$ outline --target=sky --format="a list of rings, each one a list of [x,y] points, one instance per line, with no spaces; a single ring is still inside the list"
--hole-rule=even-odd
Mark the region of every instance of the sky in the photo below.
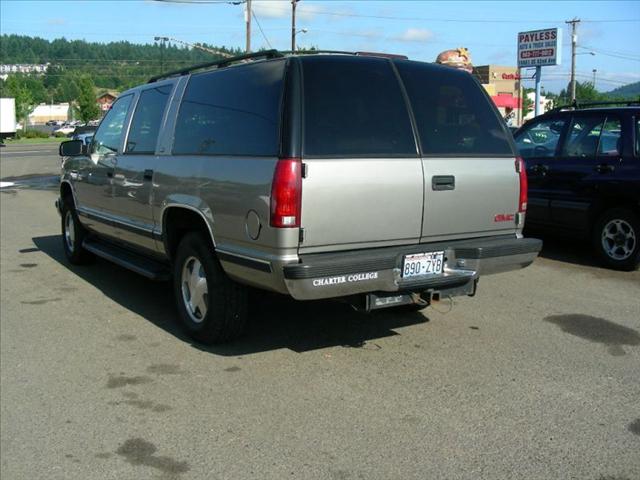
[[[470,51],[474,65],[496,64],[516,67],[517,32],[556,27],[563,29],[562,65],[543,68],[542,85],[547,91],[558,92],[568,83],[571,62],[570,27],[564,22],[575,17],[581,19],[578,29],[577,81],[592,81],[595,68],[597,90],[609,91],[619,86],[640,80],[640,1],[495,1],[491,2],[367,1],[323,1],[301,0],[297,5],[297,30],[307,30],[297,34],[298,47],[314,47],[327,50],[372,51],[403,54],[414,60],[434,61],[438,53],[446,49],[465,47]],[[154,36],[167,36],[193,43],[200,42],[221,46],[245,48],[245,5],[221,0],[81,0],[69,1],[47,0],[0,0],[0,31],[4,34],[16,33],[51,39],[62,37],[97,42],[128,40],[137,43],[153,43]],[[289,51],[291,44],[291,0],[253,0],[252,49],[273,48]],[[530,78],[534,72],[524,71],[523,76]],[[534,81],[525,80],[525,86],[534,86]]]

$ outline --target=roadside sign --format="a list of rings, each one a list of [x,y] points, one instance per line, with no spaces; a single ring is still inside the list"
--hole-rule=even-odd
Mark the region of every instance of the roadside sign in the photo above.
[[[562,38],[562,30],[558,28],[538,30],[518,33],[518,68],[529,67],[561,65]]]

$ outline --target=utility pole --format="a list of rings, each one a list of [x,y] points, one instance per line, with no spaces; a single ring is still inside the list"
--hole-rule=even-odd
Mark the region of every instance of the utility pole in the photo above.
[[[572,104],[576,99],[576,84],[575,75],[576,67],[575,69],[576,57],[577,35],[576,31],[578,22],[580,24],[580,19],[574,17],[574,19],[569,21],[564,22],[567,24],[570,24],[572,28],[572,52],[571,73],[570,90]]]
[[[163,65],[164,50],[165,42],[171,40],[167,37],[165,37],[155,36],[154,39],[157,43],[159,41],[161,42],[160,47],[160,72],[161,74],[164,70]]]
[[[296,34],[296,5],[299,0],[291,0],[292,8],[292,19],[291,42],[291,48],[292,52],[295,52],[296,48],[296,38],[295,40]]]
[[[252,18],[251,4],[252,0],[246,0],[246,52],[247,54],[251,52],[251,16]]]
[[[518,108],[518,112],[516,120],[516,123],[518,127],[522,125],[524,116],[523,107],[524,106],[523,97],[522,75],[522,71],[519,67],[517,71],[518,79],[518,97],[519,101]]]
[[[592,71],[593,75],[593,87],[595,91],[596,85],[596,77],[597,69],[593,69]]]
[[[164,51],[165,43],[164,39],[161,43],[160,50],[160,72],[162,73],[164,70]]]

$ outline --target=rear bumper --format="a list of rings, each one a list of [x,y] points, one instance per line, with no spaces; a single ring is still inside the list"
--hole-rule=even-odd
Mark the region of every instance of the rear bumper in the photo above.
[[[430,291],[452,296],[474,294],[477,281],[480,276],[525,268],[534,261],[542,247],[542,240],[510,236],[471,240],[420,244],[409,246],[333,253],[301,255],[299,263],[283,266],[284,279],[288,291],[295,299],[302,300],[341,297],[370,292],[387,292],[418,293]],[[404,280],[400,274],[405,254],[444,251],[445,263],[443,274]]]

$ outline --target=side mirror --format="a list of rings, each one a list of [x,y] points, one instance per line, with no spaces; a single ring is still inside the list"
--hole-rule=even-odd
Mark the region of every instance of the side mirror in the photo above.
[[[62,142],[59,147],[59,155],[63,157],[69,157],[78,156],[82,155],[86,153],[86,147],[81,140],[71,140]]]

